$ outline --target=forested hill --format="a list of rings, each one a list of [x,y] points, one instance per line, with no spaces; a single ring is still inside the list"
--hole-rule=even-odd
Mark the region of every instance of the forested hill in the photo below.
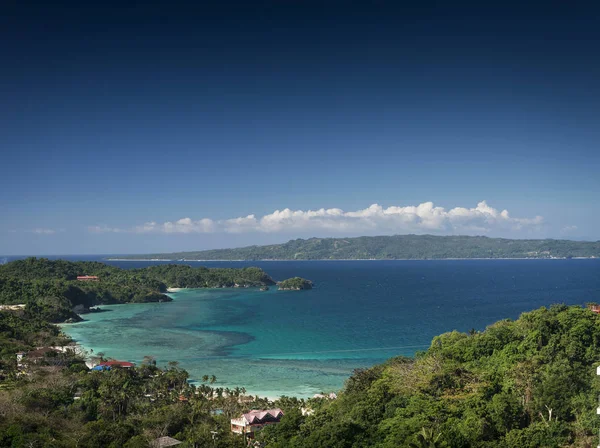
[[[294,448],[325,447],[348,448],[476,447],[485,448],[584,447],[597,445],[598,419],[596,413],[600,384],[595,371],[600,362],[600,316],[582,307],[556,305],[524,314],[516,321],[505,320],[495,323],[482,332],[461,333],[454,331],[434,338],[429,349],[412,359],[397,358],[369,369],[355,371],[337,400],[323,400],[317,404],[309,404],[315,414],[307,416],[298,411],[287,412],[281,424],[264,430],[260,436],[267,448]]]
[[[272,278],[259,268],[251,267],[241,269],[193,267],[186,265],[168,264],[139,269],[122,269],[99,262],[73,262],[62,260],[50,260],[42,258],[30,258],[0,265],[0,304],[25,304],[29,307],[36,307],[44,319],[54,322],[60,322],[70,318],[77,318],[72,309],[80,304],[84,309],[98,304],[171,301],[169,297],[164,294],[168,287],[187,287],[192,288],[248,286],[263,286],[276,284]],[[98,281],[79,281],[77,276],[96,276]]]
[[[355,238],[320,238],[298,239],[282,244],[189,252],[127,256],[120,259],[214,260],[314,260],[337,259],[405,259],[494,258],[558,258],[581,257],[600,257],[600,242],[583,242],[547,239],[541,240],[522,240],[494,238],[475,236],[398,235],[394,236],[359,237]]]

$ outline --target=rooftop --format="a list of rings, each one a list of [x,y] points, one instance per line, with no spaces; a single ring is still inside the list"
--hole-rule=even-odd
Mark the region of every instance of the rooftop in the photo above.
[[[159,448],[175,446],[181,444],[182,442],[178,440],[168,436],[164,436],[156,439],[151,443],[151,447],[154,448]]]
[[[279,408],[273,408],[275,409],[263,410],[253,410],[242,415],[241,419],[234,419],[237,420],[242,420],[246,422],[246,424],[251,424],[260,423],[266,420],[276,419],[280,419],[284,415],[283,411]]]

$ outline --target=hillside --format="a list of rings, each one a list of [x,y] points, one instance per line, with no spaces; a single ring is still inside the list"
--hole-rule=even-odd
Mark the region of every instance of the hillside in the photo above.
[[[231,433],[228,420],[252,409],[281,408],[286,412],[280,424],[266,427],[258,436],[264,448],[366,448],[463,447],[484,448],[587,447],[596,445],[599,421],[596,412],[600,383],[595,371],[600,362],[600,316],[582,307],[557,305],[522,314],[517,321],[503,320],[491,325],[483,332],[449,332],[434,338],[429,349],[412,359],[399,357],[368,369],[356,369],[336,399],[311,399],[307,401],[283,397],[274,404],[258,398],[239,399],[244,388],[230,390],[188,383],[186,372],[173,363],[160,370],[151,356],[136,368],[89,373],[81,361],[67,354],[47,358],[29,367],[30,375],[17,375],[16,352],[44,345],[61,345],[67,342],[57,329],[32,310],[24,316],[9,312],[0,312],[0,406],[3,413],[0,422],[0,447],[52,446],[68,448],[105,446],[148,447],[152,439],[167,434],[185,442],[187,446],[238,448],[246,446],[242,438]],[[58,371],[43,370],[56,365],[69,367]],[[214,444],[211,431],[219,431],[218,445]]]
[[[517,321],[504,320],[489,326],[485,331],[468,333],[450,332],[434,338],[429,349],[414,358],[395,358],[374,368],[356,370],[336,400],[318,400],[310,405],[315,414],[307,416],[297,412],[288,412],[279,426],[265,429],[261,435],[267,448],[290,448],[327,447],[337,448],[464,447],[580,447],[596,445],[598,426],[597,406],[600,382],[596,375],[596,367],[600,362],[600,316],[580,307],[557,305],[522,314]]]
[[[165,293],[169,287],[192,288],[248,286],[263,286],[276,284],[261,268],[250,267],[241,269],[195,267],[171,264],[138,269],[123,269],[97,262],[73,262],[62,260],[50,260],[42,258],[30,258],[0,265],[0,304],[26,304],[30,307],[38,307],[46,320],[57,322],[76,317],[72,311],[73,307],[80,305],[85,308],[100,304],[140,302],[158,302],[172,300]],[[77,276],[96,276],[99,281],[78,281]]]
[[[548,239],[540,240],[526,240],[491,238],[480,236],[395,235],[397,236],[384,236],[348,238],[316,238],[291,240],[286,243],[262,246],[251,246],[241,248],[126,256],[119,259],[211,260],[299,260],[352,259],[423,259],[480,258],[557,258],[580,257],[600,257],[600,242],[584,242]]]

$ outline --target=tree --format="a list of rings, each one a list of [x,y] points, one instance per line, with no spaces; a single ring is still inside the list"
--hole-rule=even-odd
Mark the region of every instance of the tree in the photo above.
[[[439,440],[442,434],[438,433],[436,434],[433,428],[427,428],[423,427],[420,433],[416,437],[417,443],[411,443],[408,445],[412,448],[437,448],[442,446]]]

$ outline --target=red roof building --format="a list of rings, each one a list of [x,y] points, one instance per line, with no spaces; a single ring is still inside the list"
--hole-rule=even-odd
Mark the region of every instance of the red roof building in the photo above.
[[[107,361],[99,364],[100,366],[113,368],[112,367],[130,368],[134,367],[134,364],[130,362],[120,361],[112,360],[114,361]]]

